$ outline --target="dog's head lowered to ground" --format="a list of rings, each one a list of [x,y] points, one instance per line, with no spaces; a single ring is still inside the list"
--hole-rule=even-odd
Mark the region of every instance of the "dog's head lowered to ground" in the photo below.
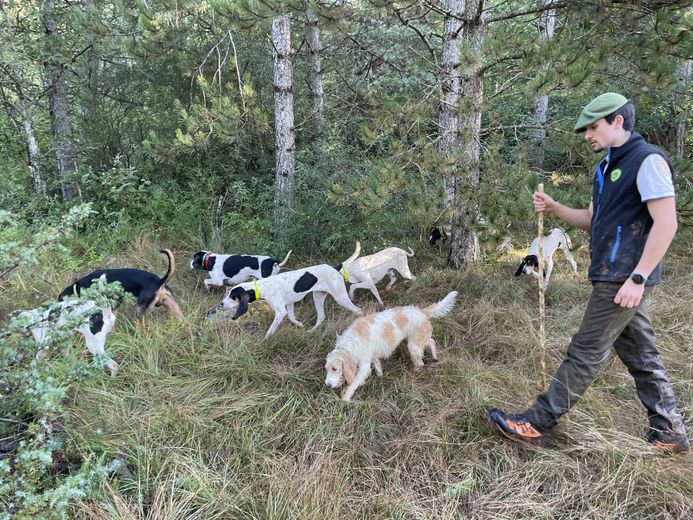
[[[451,291],[447,296],[437,303],[422,308],[411,306],[390,309],[356,319],[346,331],[338,337],[334,348],[327,356],[325,366],[326,374],[325,385],[334,389],[345,387],[342,393],[342,399],[347,401],[351,399],[356,389],[364,383],[369,375],[372,365],[378,375],[382,376],[381,360],[390,357],[400,343],[406,340],[408,352],[416,370],[423,368],[423,356],[426,349],[430,350],[433,359],[437,359],[436,346],[432,336],[431,319],[445,316],[451,312],[457,295],[457,291]]]
[[[82,289],[89,287],[99,278],[105,275],[107,283],[119,282],[124,290],[134,296],[137,302],[135,315],[138,318],[155,307],[163,306],[170,313],[180,320],[184,319],[183,313],[175,300],[172,292],[167,285],[175,271],[175,260],[171,250],[161,248],[160,252],[168,258],[168,268],[166,274],[161,277],[147,271],[131,268],[109,269],[102,269],[94,271],[72,283],[61,292],[58,299],[63,300],[72,295],[79,295]]]

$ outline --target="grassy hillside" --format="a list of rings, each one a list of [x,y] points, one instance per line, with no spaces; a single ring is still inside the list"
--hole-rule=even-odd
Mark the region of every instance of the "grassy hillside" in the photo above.
[[[333,347],[335,338],[355,317],[328,297],[325,322],[314,334],[285,321],[272,339],[261,340],[273,316],[259,304],[240,321],[204,321],[205,311],[220,301],[222,293],[205,291],[201,276],[186,267],[192,250],[175,249],[179,267],[171,284],[194,330],[189,334],[161,310],[137,325],[132,320],[132,309],[121,309],[116,330],[108,337],[107,350],[121,365],[117,377],[109,378],[106,369],[70,390],[64,426],[68,436],[65,451],[80,459],[121,456],[130,470],[101,483],[98,498],[84,499],[72,509],[75,519],[119,519],[366,518],[370,519],[537,518],[693,518],[693,456],[660,456],[642,440],[647,422],[630,376],[616,357],[556,430],[552,448],[527,450],[499,437],[485,418],[489,407],[522,411],[541,389],[540,354],[537,344],[537,293],[533,279],[512,277],[524,245],[463,273],[444,269],[444,259],[419,243],[409,265],[418,278],[415,283],[400,280],[391,291],[380,291],[387,306],[433,303],[453,289],[461,292],[453,314],[434,322],[434,337],[440,347],[438,363],[426,357],[424,370],[415,373],[408,358],[400,351],[383,363],[384,377],[371,376],[349,404],[323,385],[325,356]],[[693,272],[689,269],[693,246],[678,242],[667,263],[666,280],[650,301],[660,346],[689,426],[693,430]],[[547,296],[547,361],[549,376],[559,364],[571,335],[577,330],[590,290],[586,277],[587,251],[575,251],[580,270],[576,276],[559,257]],[[165,266],[157,250],[162,245],[144,237],[107,265],[140,267],[163,273]],[[1,304],[34,298],[28,272],[9,286]],[[309,325],[315,318],[311,299],[297,305],[297,317]],[[380,310],[368,291],[357,291],[356,303],[367,311]],[[53,278],[40,282],[56,292],[70,279],[70,273],[56,272]],[[291,257],[289,269],[308,265],[309,260]],[[80,357],[81,340],[75,338],[72,353]],[[336,264],[341,258],[320,259]]]

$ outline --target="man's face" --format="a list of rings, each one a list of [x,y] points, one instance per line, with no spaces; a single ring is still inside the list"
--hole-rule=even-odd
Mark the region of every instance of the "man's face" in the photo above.
[[[622,125],[622,118],[617,115],[612,124],[608,124],[604,118],[599,119],[594,123],[586,127],[584,137],[594,152],[600,152],[613,145],[617,138],[620,121]]]

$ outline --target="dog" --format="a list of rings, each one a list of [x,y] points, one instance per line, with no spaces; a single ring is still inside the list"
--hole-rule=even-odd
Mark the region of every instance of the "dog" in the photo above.
[[[308,293],[312,293],[317,315],[317,320],[311,331],[315,330],[324,320],[324,302],[328,293],[342,306],[359,315],[363,311],[351,302],[348,295],[343,274],[339,269],[326,264],[322,264],[297,270],[280,273],[270,277],[229,287],[219,307],[236,312],[232,319],[236,319],[247,312],[249,303],[259,300],[265,300],[275,312],[274,320],[265,335],[265,339],[271,336],[286,316],[294,324],[302,327],[303,323],[296,319],[294,312],[294,304],[304,298]],[[345,262],[355,259],[359,249]],[[215,308],[211,313],[217,312]]]
[[[281,263],[268,256],[250,255],[233,255],[217,254],[205,251],[195,253],[190,263],[190,269],[209,271],[209,278],[204,280],[205,287],[209,289],[213,286],[235,285],[247,281],[251,278],[262,279],[276,274],[285,266],[292,251],[290,250]]]
[[[415,281],[416,277],[409,270],[407,258],[415,254],[410,248],[408,252],[396,247],[390,247],[373,254],[344,262],[339,268],[345,273],[345,280],[350,283],[349,294],[350,298],[354,298],[355,290],[361,288],[370,290],[380,304],[384,304],[375,285],[387,275],[391,278],[386,289],[390,289],[396,282],[396,276],[395,272],[399,272],[405,279]],[[357,240],[356,247],[356,253],[360,253],[360,244]]]
[[[29,330],[37,344],[44,345],[50,341],[51,329],[57,325],[62,325],[79,317],[83,318],[81,323],[73,329],[81,333],[85,340],[86,347],[92,355],[103,355],[107,357],[106,366],[110,369],[112,377],[116,375],[118,364],[105,353],[106,336],[114,327],[116,319],[116,313],[109,307],[98,307],[95,301],[91,300],[82,301],[72,300],[67,300],[58,302],[58,308],[45,310],[40,308],[17,313],[19,318],[28,318],[30,323]],[[42,353],[38,351],[37,358]]]
[[[442,242],[446,242],[451,233],[451,224],[447,224],[445,225],[436,227],[432,229],[429,233],[428,240],[431,246],[435,246],[438,241],[442,238]]]
[[[342,400],[349,401],[358,387],[364,384],[373,366],[378,376],[382,376],[382,368],[380,360],[388,358],[402,341],[406,339],[408,351],[416,370],[422,368],[424,351],[428,347],[434,360],[437,360],[436,344],[432,337],[432,326],[429,319],[446,316],[453,308],[458,291],[451,291],[444,299],[423,309],[414,306],[398,307],[356,319],[344,333],[337,337],[336,346],[327,356],[325,367],[327,374],[324,385],[334,389],[347,385],[341,396]]]
[[[130,268],[96,270],[77,280],[63,290],[58,297],[59,302],[72,295],[79,295],[81,290],[90,286],[100,277],[104,274],[108,283],[119,282],[125,291],[133,295],[136,299],[136,319],[140,318],[155,307],[163,306],[173,315],[180,320],[184,319],[183,313],[174,298],[173,294],[166,284],[171,280],[175,270],[175,260],[171,251],[167,249],[160,249],[161,253],[166,255],[168,259],[168,269],[165,275],[161,277],[147,271]]]
[[[543,241],[544,263],[544,290],[547,289],[550,277],[554,266],[553,259],[553,255],[557,249],[561,249],[572,268],[574,272],[577,272],[577,264],[572,255],[570,250],[571,246],[571,241],[567,234],[560,228],[554,228],[549,235],[545,236]],[[524,273],[539,279],[539,273],[534,269],[538,269],[539,263],[539,240],[537,236],[533,241],[526,255],[515,273],[516,278]]]

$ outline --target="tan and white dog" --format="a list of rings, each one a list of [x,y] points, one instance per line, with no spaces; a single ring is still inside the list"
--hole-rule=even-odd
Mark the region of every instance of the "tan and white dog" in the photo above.
[[[417,279],[409,269],[407,258],[414,255],[412,249],[408,252],[396,247],[390,247],[371,255],[361,257],[351,261],[345,261],[342,268],[346,273],[345,280],[350,283],[349,294],[350,298],[354,298],[355,290],[360,288],[369,289],[382,306],[383,302],[375,285],[388,275],[391,279],[386,289],[391,288],[396,281],[396,272],[406,279],[414,281]],[[356,251],[360,253],[360,242],[356,242]]]
[[[432,337],[432,327],[430,319],[446,316],[452,310],[458,291],[452,291],[441,301],[422,309],[414,306],[398,307],[356,319],[344,333],[337,337],[336,346],[327,356],[325,368],[327,372],[325,383],[328,387],[335,389],[347,385],[341,396],[342,400],[349,401],[358,387],[364,384],[370,373],[372,364],[378,376],[382,376],[382,368],[380,360],[388,358],[403,340],[407,339],[407,349],[416,369],[423,367],[423,357],[425,349],[429,349],[433,358],[437,360],[436,345]]]

